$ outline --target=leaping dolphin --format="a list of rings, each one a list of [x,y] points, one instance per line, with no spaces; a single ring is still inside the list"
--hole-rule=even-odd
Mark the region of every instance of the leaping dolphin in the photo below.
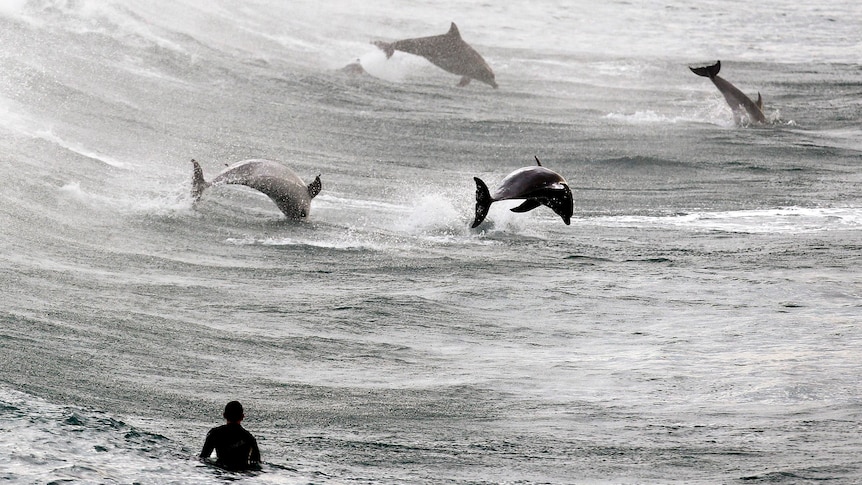
[[[476,196],[475,217],[471,227],[475,228],[484,220],[492,203],[497,201],[512,199],[526,199],[525,202],[510,210],[517,213],[530,211],[542,205],[549,207],[560,216],[566,225],[570,225],[570,220],[573,213],[573,199],[571,191],[565,179],[557,173],[541,166],[541,161],[536,157],[537,166],[526,167],[516,170],[505,177],[492,195],[487,186],[479,177],[474,177],[476,184]]]
[[[733,111],[735,120],[741,121],[743,113],[747,113],[750,120],[760,123],[766,123],[766,119],[762,110],[763,105],[762,98],[758,91],[757,103],[753,101],[732,84],[718,75],[721,65],[719,60],[711,66],[697,67],[689,67],[692,72],[700,76],[709,77],[724,97],[726,101]]]
[[[288,218],[295,220],[307,217],[310,211],[310,201],[323,189],[319,174],[312,183],[307,185],[290,169],[278,162],[262,159],[251,159],[237,162],[227,167],[210,182],[205,181],[200,165],[195,160],[191,160],[193,167],[193,180],[191,194],[195,202],[199,200],[204,190],[210,186],[226,184],[237,184],[244,185],[261,192],[268,196]]]
[[[453,21],[447,34],[425,37],[400,40],[390,43],[375,40],[374,44],[386,53],[387,59],[391,57],[396,50],[423,57],[435,65],[448,72],[462,76],[458,86],[462,87],[468,85],[472,78],[485,83],[494,88],[498,88],[494,73],[480,54],[463,40],[455,23]]]

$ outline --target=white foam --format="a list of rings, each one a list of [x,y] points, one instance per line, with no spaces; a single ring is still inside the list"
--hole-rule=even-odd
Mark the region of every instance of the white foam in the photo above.
[[[597,219],[605,224],[624,226],[670,226],[692,229],[757,234],[779,233],[784,234],[792,234],[836,230],[862,230],[862,208],[855,207],[833,208],[813,208],[787,207],[785,208],[732,211],[698,212],[663,217],[647,216],[617,216]]]
[[[144,481],[168,481],[177,480],[187,483],[208,483],[213,477],[192,459],[183,460],[170,455],[170,442],[156,435],[146,435],[113,417],[97,412],[57,406],[19,392],[0,387],[0,409],[3,417],[0,421],[0,434],[16,437],[0,444],[0,460],[4,465],[3,478],[19,483],[102,482],[124,481],[133,476]]]
[[[17,103],[5,98],[0,97],[0,127],[12,133],[32,138],[39,138],[59,146],[74,153],[116,168],[128,168],[128,164],[113,157],[103,154],[99,150],[88,147],[78,142],[68,140],[56,134],[52,128],[45,128],[46,123],[27,114],[22,113],[23,107]]]
[[[267,237],[261,238],[252,236],[248,236],[237,238],[229,238],[225,240],[226,244],[241,246],[264,246],[307,247],[345,251],[354,251],[361,250],[380,251],[386,249],[386,245],[370,239],[364,239],[360,236],[353,233],[348,233],[343,237],[330,240],[316,240],[309,238],[283,237]]]
[[[28,128],[31,124],[28,119],[24,117],[11,108],[12,102],[6,98],[0,97],[0,127],[12,133],[29,135]]]
[[[676,116],[670,116],[657,113],[648,109],[647,111],[637,111],[631,114],[619,113],[610,113],[605,116],[606,119],[631,124],[641,125],[646,124],[673,124],[682,121],[696,121],[688,117]]]
[[[116,168],[128,168],[127,164],[112,157],[105,155],[94,149],[89,148],[80,143],[66,140],[55,134],[50,130],[41,130],[35,134],[41,138],[56,144],[68,150],[88,158]]]

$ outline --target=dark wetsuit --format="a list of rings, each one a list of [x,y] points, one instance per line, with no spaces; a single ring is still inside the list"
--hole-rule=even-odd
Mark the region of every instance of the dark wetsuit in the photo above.
[[[200,457],[205,459],[209,457],[215,448],[217,455],[216,465],[231,470],[242,470],[257,466],[260,461],[260,453],[255,438],[238,423],[230,423],[211,429],[208,433]]]

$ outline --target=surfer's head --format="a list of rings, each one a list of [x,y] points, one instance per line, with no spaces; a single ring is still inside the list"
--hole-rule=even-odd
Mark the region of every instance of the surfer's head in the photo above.
[[[232,401],[226,404],[224,411],[223,416],[228,422],[240,422],[244,417],[244,412],[243,407],[240,402],[236,401]]]

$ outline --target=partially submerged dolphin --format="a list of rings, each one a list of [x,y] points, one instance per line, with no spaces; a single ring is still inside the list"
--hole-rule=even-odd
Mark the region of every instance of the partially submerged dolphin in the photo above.
[[[448,72],[462,76],[458,86],[462,87],[468,85],[472,79],[486,83],[494,88],[498,87],[493,72],[481,55],[463,40],[454,21],[446,34],[419,38],[405,39],[390,43],[379,41],[373,43],[386,53],[388,59],[397,50],[423,57],[435,65]]]
[[[689,67],[691,71],[700,76],[709,77],[724,97],[726,101],[733,111],[735,120],[738,122],[743,119],[743,113],[747,114],[750,120],[760,123],[766,123],[766,119],[762,110],[763,106],[761,94],[758,91],[758,97],[756,103],[729,82],[718,75],[721,65],[719,60],[711,66],[697,67]]]
[[[203,172],[198,162],[192,159],[193,169],[193,180],[191,194],[195,202],[199,200],[204,190],[212,185],[233,184],[244,185],[261,192],[268,196],[288,218],[295,220],[307,217],[310,211],[310,202],[321,190],[322,186],[319,174],[311,184],[306,185],[294,172],[278,162],[262,159],[251,159],[234,163],[226,168],[209,183],[204,179]]]
[[[337,70],[340,72],[351,75],[362,75],[367,74],[359,59],[356,60]]]
[[[537,166],[525,167],[514,171],[503,179],[494,194],[490,194],[488,187],[480,178],[474,177],[476,184],[476,196],[475,217],[471,227],[475,228],[484,220],[492,203],[500,200],[517,199],[526,199],[525,202],[510,210],[517,213],[530,211],[542,205],[549,207],[560,216],[566,225],[570,225],[570,220],[573,213],[573,199],[571,191],[565,179],[557,173],[541,166],[541,161],[536,157]]]

